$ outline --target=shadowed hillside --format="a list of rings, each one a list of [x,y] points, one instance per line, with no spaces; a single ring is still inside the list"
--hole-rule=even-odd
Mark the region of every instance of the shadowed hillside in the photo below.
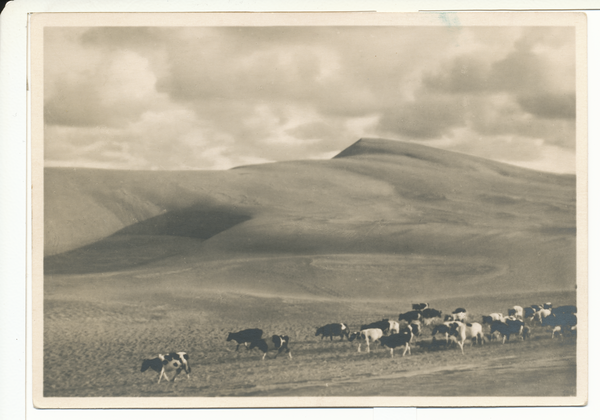
[[[575,176],[536,172],[475,157],[408,143],[376,139],[362,139],[329,161],[296,161],[241,167],[226,171],[160,172],[46,168],[45,173],[45,272],[50,275],[96,273],[136,270],[136,274],[168,272],[170,278],[187,282],[201,277],[202,287],[265,294],[320,295],[350,297],[365,295],[389,297],[395,283],[402,282],[404,292],[417,296],[425,289],[445,282],[454,286],[453,294],[482,287],[498,293],[509,287],[561,289],[573,289],[575,282]],[[447,293],[445,286],[437,291]]]

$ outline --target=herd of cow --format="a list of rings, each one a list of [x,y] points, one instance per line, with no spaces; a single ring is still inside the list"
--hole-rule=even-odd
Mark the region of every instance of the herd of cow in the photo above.
[[[561,306],[553,308],[550,302],[540,305],[532,305],[528,307],[515,306],[509,309],[506,316],[500,313],[484,315],[481,322],[467,322],[468,314],[464,308],[458,308],[450,314],[443,315],[441,311],[430,308],[428,303],[413,304],[411,311],[400,314],[397,321],[386,319],[361,326],[359,331],[351,332],[347,323],[333,323],[317,328],[315,336],[329,337],[332,342],[334,337],[346,338],[351,342],[357,340],[359,353],[363,342],[370,353],[370,344],[378,342],[380,346],[388,348],[393,358],[395,349],[405,347],[402,355],[411,354],[411,345],[423,331],[423,326],[431,326],[432,344],[448,346],[453,343],[457,344],[464,355],[464,345],[467,340],[471,340],[473,344],[482,344],[487,340],[502,339],[502,345],[512,336],[518,336],[523,340],[529,338],[533,326],[550,327],[552,339],[557,333],[562,336],[566,334],[576,335],[577,325],[577,308],[572,305]],[[290,338],[286,335],[273,335],[269,338],[263,338],[263,331],[257,327],[229,333],[226,341],[237,341],[236,352],[242,345],[250,350],[257,349],[262,353],[262,361],[270,351],[277,351],[275,357],[285,351],[291,360],[292,356],[289,346]],[[165,355],[160,354],[157,358],[143,360],[141,372],[151,368],[159,373],[158,383],[164,377],[169,381],[166,373],[175,371],[172,380],[182,371],[189,375],[190,369],[188,353],[178,352]],[[489,333],[484,334],[484,325],[489,325]]]

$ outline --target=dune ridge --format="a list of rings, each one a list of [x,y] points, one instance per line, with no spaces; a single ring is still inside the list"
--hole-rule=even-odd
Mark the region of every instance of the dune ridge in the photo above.
[[[45,168],[45,270],[48,275],[75,274],[134,269],[160,270],[183,265],[196,267],[207,287],[235,287],[317,294],[323,292],[307,283],[345,290],[348,297],[363,293],[371,287],[360,284],[373,276],[373,270],[359,270],[357,261],[372,260],[386,268],[375,271],[384,290],[395,282],[419,281],[421,286],[438,284],[443,276],[462,287],[487,287],[495,291],[521,284],[552,289],[573,289],[575,282],[575,176],[537,172],[467,155],[410,143],[379,139],[362,139],[327,161],[295,161],[239,167],[226,171],[195,171],[167,172]],[[211,261],[237,261],[241,259],[247,263],[213,267]],[[410,270],[410,279],[402,274],[403,268],[419,261],[421,269]],[[336,269],[324,267],[322,261],[339,261]],[[432,260],[436,270],[422,270]],[[351,285],[347,278],[358,277]]]

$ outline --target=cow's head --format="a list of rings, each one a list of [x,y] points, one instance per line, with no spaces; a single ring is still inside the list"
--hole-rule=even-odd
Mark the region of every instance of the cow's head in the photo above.
[[[351,341],[356,340],[354,339],[359,339],[361,334],[363,334],[360,332],[353,332],[349,334],[348,340]]]
[[[228,342],[232,340],[233,338],[234,333],[231,333],[231,331],[228,335],[227,339],[226,341]]]

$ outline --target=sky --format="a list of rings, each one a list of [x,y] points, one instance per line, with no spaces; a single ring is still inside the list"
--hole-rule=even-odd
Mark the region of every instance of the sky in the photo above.
[[[473,27],[403,26],[239,27],[45,27],[44,38],[44,165],[147,170],[220,170],[238,166],[288,160],[331,158],[361,138],[374,137],[413,142],[549,172],[575,173],[575,31],[573,27]]]

